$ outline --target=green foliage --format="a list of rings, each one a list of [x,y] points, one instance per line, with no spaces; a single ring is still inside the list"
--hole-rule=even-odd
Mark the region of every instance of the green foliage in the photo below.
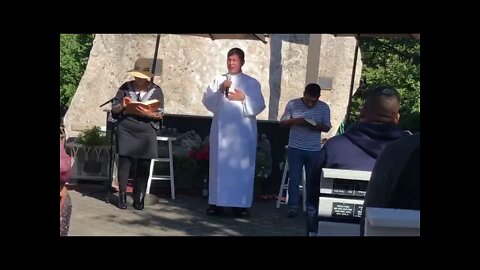
[[[413,132],[420,131],[420,42],[416,40],[406,39],[387,39],[365,38],[360,40],[360,47],[362,54],[362,60],[363,64],[362,77],[366,81],[366,85],[361,87],[353,97],[351,110],[350,123],[358,121],[359,112],[362,105],[363,89],[382,85],[386,85],[394,87],[399,91],[402,98],[402,105],[400,111],[400,126]]]
[[[60,108],[67,108],[70,104],[71,100],[74,95],[88,62],[90,51],[93,44],[94,34],[61,34],[60,37]]]
[[[196,170],[193,169],[196,167],[196,161],[186,156],[177,155],[173,155],[174,163],[174,167],[175,181],[179,183],[178,187],[182,186],[185,188],[193,188],[200,189],[203,184],[203,178],[201,178],[205,176],[200,176],[196,174]],[[162,163],[165,164],[165,174],[169,175],[168,167],[168,163]]]
[[[100,128],[96,126],[94,126],[94,127],[81,133],[77,139],[76,142],[83,145],[87,147],[91,147],[104,145],[108,145],[110,144],[109,139],[108,137],[104,135]]]

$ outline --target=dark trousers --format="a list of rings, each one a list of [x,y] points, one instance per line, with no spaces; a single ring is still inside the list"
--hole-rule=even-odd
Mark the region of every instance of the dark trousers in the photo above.
[[[128,179],[130,174],[130,170],[132,166],[136,163],[134,175],[133,180],[133,195],[140,193],[145,194],[146,188],[149,172],[150,159],[136,159],[124,156],[119,156],[118,178],[119,180],[119,189],[122,193],[126,192]]]
[[[303,167],[305,167],[306,180],[310,178],[310,175],[314,165],[319,156],[320,151],[309,151],[298,149],[293,147],[289,147],[287,152],[287,156],[289,168],[289,173],[288,194],[289,198],[288,203],[290,209],[294,210],[298,210],[300,207],[300,201],[299,186],[302,182]],[[306,191],[309,192],[309,185],[306,181]]]
[[[317,233],[318,229],[318,210],[320,191],[320,181],[321,173],[312,173],[311,177],[306,179],[306,184],[307,192],[306,201],[307,223],[307,232]]]

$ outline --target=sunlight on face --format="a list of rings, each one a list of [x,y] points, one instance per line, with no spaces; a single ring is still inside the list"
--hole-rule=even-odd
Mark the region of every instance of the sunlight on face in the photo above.
[[[235,74],[241,72],[241,67],[242,67],[244,63],[243,62],[238,55],[234,54],[230,56],[229,56],[227,60],[227,67],[230,74]]]

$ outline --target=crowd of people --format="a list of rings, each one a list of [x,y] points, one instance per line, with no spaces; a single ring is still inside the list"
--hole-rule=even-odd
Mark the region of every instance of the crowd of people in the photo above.
[[[322,137],[322,133],[329,132],[332,126],[329,105],[320,99],[322,87],[314,82],[304,88],[302,96],[288,101],[279,124],[289,130],[287,157],[289,166],[288,205],[287,219],[298,217],[300,206],[299,186],[304,168],[306,173],[306,202],[307,214],[306,235],[316,236],[318,228],[318,204],[322,168],[331,168],[373,171],[365,201],[365,206],[394,207],[412,209],[419,209],[419,134],[413,135],[398,127],[401,101],[399,93],[394,87],[382,86],[366,90],[364,104],[361,110],[359,122],[349,126],[344,133],[327,139]],[[245,52],[239,48],[233,48],[228,51],[226,59],[226,72],[213,78],[203,94],[202,103],[213,115],[210,131],[209,154],[208,205],[205,214],[216,216],[223,215],[227,207],[231,209],[235,217],[249,217],[253,199],[257,143],[257,117],[266,107],[260,84],[257,79],[244,73],[241,68],[246,64]],[[133,209],[143,210],[151,159],[158,157],[156,136],[164,110],[164,94],[159,85],[153,83],[154,75],[151,71],[151,62],[142,58],[136,61],[133,69],[127,72],[134,78],[120,86],[112,102],[112,115],[116,120],[116,148],[119,158],[118,170],[119,188],[117,208],[127,209],[127,184],[129,176],[133,174]],[[66,186],[71,173],[70,158],[65,151],[63,138],[60,142],[60,235],[67,235],[71,213],[72,205]],[[153,108],[139,103],[158,100],[160,106]],[[131,110],[132,104],[140,104]]]

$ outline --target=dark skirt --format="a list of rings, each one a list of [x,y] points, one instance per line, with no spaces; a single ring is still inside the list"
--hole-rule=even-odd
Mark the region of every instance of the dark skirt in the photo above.
[[[69,195],[67,193],[65,204],[60,214],[60,236],[67,236],[68,234],[70,222],[71,215],[72,209],[72,205],[71,200]]]
[[[139,159],[147,159],[158,158],[158,151],[157,147],[156,131],[153,127],[150,122],[145,122],[127,118],[118,123],[116,135],[118,150],[118,155]]]

